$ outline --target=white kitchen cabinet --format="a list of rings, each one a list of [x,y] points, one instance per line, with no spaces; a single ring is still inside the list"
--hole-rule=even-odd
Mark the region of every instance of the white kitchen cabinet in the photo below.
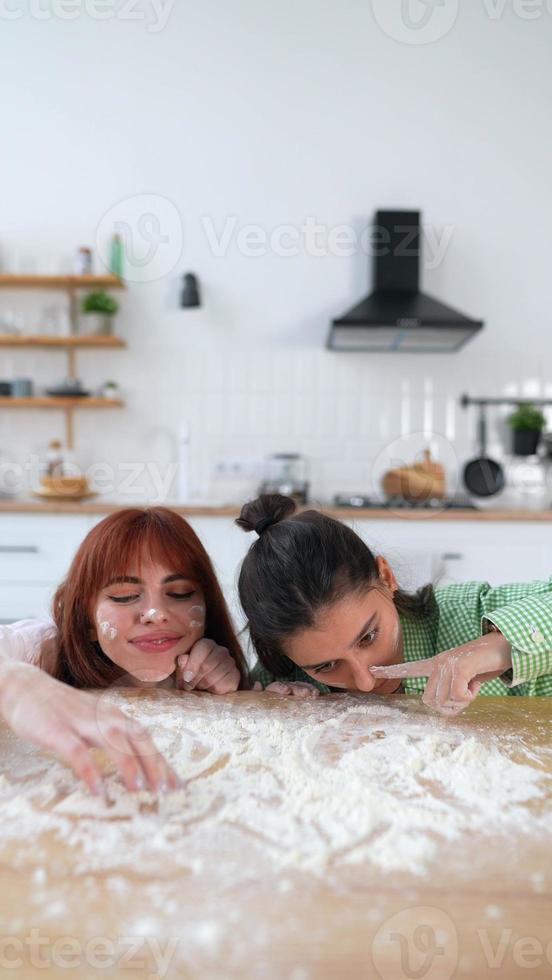
[[[76,549],[90,527],[90,519],[85,516],[75,515],[46,515],[25,514],[21,515],[0,515],[0,582],[12,581],[34,581],[39,582],[55,580],[64,575]]]
[[[350,522],[372,549],[385,556],[396,571],[400,584],[407,588],[416,588],[431,581],[437,584],[475,580],[487,581],[494,585],[517,581],[528,581],[538,578],[546,579],[552,576],[552,522],[474,521],[451,521],[431,519],[416,521],[398,519],[391,521],[373,521],[359,520]]]
[[[23,618],[48,615],[54,590],[65,575],[76,550],[92,524],[92,516],[84,515],[42,514],[1,514],[0,519],[0,619],[3,623]]]
[[[387,557],[403,588],[414,589],[429,582],[441,583],[484,579],[492,584],[551,577],[552,573],[552,522],[444,520],[440,518],[375,520],[359,519],[352,513],[348,521],[376,553]],[[53,592],[66,573],[75,551],[88,530],[102,519],[102,515],[24,514],[0,514],[0,620],[6,622],[29,616],[44,616],[48,612]],[[234,523],[232,517],[202,516],[189,519],[209,553],[237,625],[244,624],[237,597],[237,579],[240,562],[257,536],[243,533]]]

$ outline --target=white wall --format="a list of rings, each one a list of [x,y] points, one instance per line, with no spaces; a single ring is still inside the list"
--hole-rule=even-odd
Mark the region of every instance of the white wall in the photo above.
[[[153,30],[156,6],[146,0],[131,7],[142,19],[119,16],[97,21],[91,0],[72,0],[75,20],[44,14],[29,0],[0,5],[0,67],[2,91],[1,211],[0,240],[7,269],[57,271],[78,244],[95,243],[115,217],[134,221],[140,202],[115,208],[123,197],[148,194],[169,238],[148,270],[129,269],[133,279],[170,271],[151,282],[133,282],[124,298],[118,328],[128,341],[128,352],[79,355],[80,374],[87,385],[115,376],[121,382],[129,405],[123,413],[83,414],[76,422],[81,461],[150,460],[164,468],[174,457],[174,436],[184,418],[191,426],[195,493],[237,498],[254,488],[255,479],[223,483],[213,472],[216,459],[255,458],[276,450],[297,450],[309,455],[315,494],[370,486],[374,458],[400,435],[431,429],[449,443],[447,466],[472,452],[475,417],[458,408],[459,393],[552,395],[552,333],[549,308],[552,141],[550,114],[552,8],[477,0],[463,6],[453,27],[433,44],[402,43],[384,33],[380,0],[292,0],[176,1],[162,30]],[[220,230],[227,219],[271,231],[283,224],[300,228],[310,215],[328,229],[346,223],[360,234],[377,207],[420,207],[433,234],[453,234],[442,263],[424,270],[425,290],[487,323],[484,333],[457,355],[428,356],[336,354],[323,350],[329,321],[364,296],[369,286],[369,259],[359,250],[351,256],[298,254],[249,257],[232,241],[223,257],[212,254],[204,219]],[[23,456],[62,429],[56,414],[10,412],[0,414],[0,448]],[[42,384],[64,375],[62,354],[1,354],[0,375],[32,373]],[[176,309],[177,275],[189,269],[198,273],[204,290],[204,308],[187,312]],[[177,230],[166,225],[172,207],[179,213],[184,228],[182,254]],[[493,418],[491,449],[502,453],[498,412]],[[5,294],[2,306],[22,308],[29,297]],[[399,0],[386,0],[391,25]],[[436,16],[448,17],[457,5],[450,1]],[[405,41],[424,38],[402,26]],[[34,293],[31,301],[40,307],[49,298]],[[7,8],[22,14],[8,21]],[[136,254],[147,244],[135,238]],[[426,9],[413,0],[413,14]]]

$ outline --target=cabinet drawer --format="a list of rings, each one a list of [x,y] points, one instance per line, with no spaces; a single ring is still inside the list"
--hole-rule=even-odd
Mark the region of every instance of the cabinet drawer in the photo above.
[[[404,578],[416,584],[427,575],[428,564],[432,571],[432,578],[440,584],[473,580],[488,581],[492,586],[507,582],[521,582],[536,579],[548,579],[552,574],[552,522],[449,521],[427,519],[423,521],[402,520],[374,522],[356,521],[354,527],[375,553],[388,557],[402,586]]]
[[[478,579],[494,585],[511,582],[527,582],[536,579],[547,580],[552,574],[552,563],[549,549],[542,545],[532,545],[500,548],[471,544],[464,548],[460,547],[456,550],[443,551],[440,556],[440,565],[437,575],[438,583],[444,585]]]
[[[0,519],[0,582],[29,582],[42,583],[57,582],[63,578],[75,552],[89,528],[89,523],[86,517],[75,516],[39,515],[3,515]]]

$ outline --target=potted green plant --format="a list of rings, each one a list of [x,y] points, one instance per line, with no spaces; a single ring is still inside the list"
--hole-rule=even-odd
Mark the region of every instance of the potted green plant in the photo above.
[[[536,453],[545,423],[544,415],[540,410],[530,403],[524,403],[518,405],[515,411],[506,419],[513,431],[513,451],[515,455],[524,456],[532,455]]]
[[[108,335],[112,333],[113,317],[119,309],[117,301],[103,290],[98,290],[89,293],[83,297],[81,308],[82,313],[79,324],[79,332],[87,335],[91,334]]]
[[[118,399],[120,392],[118,383],[114,381],[109,380],[103,383],[100,387],[98,393],[101,397],[109,399]]]

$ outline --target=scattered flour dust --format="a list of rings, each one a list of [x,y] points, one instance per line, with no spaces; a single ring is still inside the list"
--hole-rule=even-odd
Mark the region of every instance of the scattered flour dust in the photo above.
[[[453,841],[463,834],[538,833],[550,822],[550,777],[543,768],[513,760],[514,741],[426,714],[415,701],[389,704],[348,696],[341,699],[272,703],[269,708],[249,700],[227,702],[205,697],[137,699],[112,691],[103,696],[149,728],[157,745],[186,783],[185,788],[162,797],[127,793],[114,771],[107,777],[108,803],[89,795],[64,766],[10,736],[11,763],[0,780],[1,849],[34,840],[38,851],[42,833],[59,839],[75,870],[83,874],[134,867],[155,874],[161,864],[188,874],[200,874],[210,865],[235,882],[253,879],[263,872],[308,871],[324,877],[328,870],[368,862],[382,872],[401,870],[420,875],[428,871],[442,841]]]

